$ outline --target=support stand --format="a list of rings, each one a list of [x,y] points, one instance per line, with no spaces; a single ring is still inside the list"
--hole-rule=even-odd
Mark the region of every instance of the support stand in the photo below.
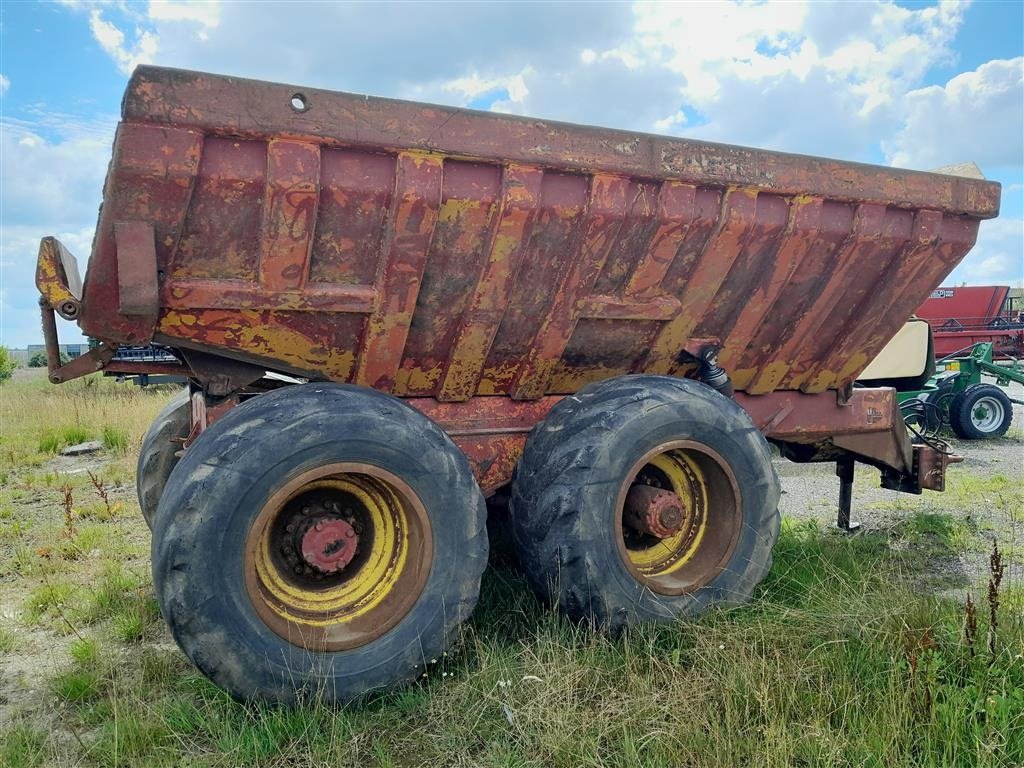
[[[860,522],[851,522],[850,517],[851,513],[854,472],[854,459],[848,456],[844,456],[836,462],[836,474],[839,478],[840,482],[839,502],[837,520],[837,526],[841,531],[850,532],[860,528]]]

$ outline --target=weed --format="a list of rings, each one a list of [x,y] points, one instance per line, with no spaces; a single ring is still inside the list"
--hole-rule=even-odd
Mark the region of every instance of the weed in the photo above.
[[[77,531],[74,525],[73,494],[72,489],[69,485],[65,485],[62,489],[63,497],[62,504],[64,519],[64,527],[61,534],[63,538],[72,541],[77,537]]]
[[[5,726],[0,733],[0,765],[6,766],[10,768],[34,768],[43,765],[46,755],[46,732],[28,723],[14,723],[9,726]]]
[[[128,612],[133,609],[133,604],[140,599],[136,592],[143,582],[140,578],[124,571],[120,563],[110,562],[104,568],[99,585],[90,592],[86,600],[75,608],[75,614],[78,619],[86,623],[92,623]]]
[[[93,700],[100,695],[102,687],[102,679],[100,674],[96,669],[80,668],[75,668],[58,673],[53,679],[51,685],[54,695],[63,700],[69,702],[78,703]]]
[[[63,440],[66,445],[75,445],[87,441],[89,437],[89,433],[84,428],[77,424],[63,427],[61,434]]]
[[[14,650],[17,644],[16,636],[13,630],[0,626],[0,652],[8,653]]]
[[[113,616],[113,627],[114,635],[123,642],[130,643],[137,642],[142,639],[146,632],[156,621],[159,617],[159,612],[155,600],[139,598],[126,605]]]
[[[24,604],[25,617],[31,622],[36,622],[45,617],[52,617],[57,615],[62,606],[68,603],[75,591],[72,585],[62,582],[49,582],[31,592]]]
[[[104,447],[113,452],[122,454],[127,451],[129,439],[127,433],[124,429],[108,425],[103,427],[102,434],[102,442]]]
[[[73,660],[80,665],[88,665],[96,662],[99,657],[99,648],[98,644],[94,639],[88,638],[81,638],[72,642],[69,652]]]
[[[119,504],[112,504],[110,500],[108,491],[105,485],[101,479],[91,471],[87,471],[88,476],[94,488],[97,495],[101,500],[104,506],[106,514],[105,519],[109,519],[114,517],[119,508]]]
[[[975,647],[977,639],[977,618],[976,607],[970,594],[968,593],[965,604],[965,617],[964,642],[970,656],[973,658],[975,654]]]
[[[989,652],[993,663],[995,662],[998,630],[998,618],[1000,599],[1000,589],[1004,572],[1004,567],[997,542],[993,541],[993,547],[990,559],[990,576],[988,584],[987,597],[989,608]]]
[[[57,453],[63,446],[60,436],[54,430],[46,430],[39,436],[38,449],[40,453],[51,454]]]

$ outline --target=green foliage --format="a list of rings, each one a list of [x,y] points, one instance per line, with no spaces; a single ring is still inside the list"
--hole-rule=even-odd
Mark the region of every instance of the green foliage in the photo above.
[[[10,378],[16,366],[16,365],[5,346],[0,346],[0,384]]]
[[[34,768],[43,765],[46,757],[45,746],[47,736],[46,732],[28,723],[18,722],[4,728],[0,733],[0,765],[9,768]]]
[[[77,424],[72,424],[57,428],[47,428],[41,432],[38,442],[38,452],[45,454],[55,454],[65,447],[78,444],[87,441],[91,435],[84,427]]]
[[[125,430],[115,426],[108,425],[103,427],[102,434],[102,442],[105,448],[117,453],[126,453],[128,446],[128,436]]]
[[[102,680],[98,671],[89,669],[72,669],[57,674],[52,681],[52,688],[55,696],[67,702],[83,702],[92,700],[100,695],[102,684]]]
[[[48,367],[48,362],[47,355],[45,351],[40,350],[32,354],[29,358],[27,367],[34,368]],[[65,353],[60,353],[60,364],[63,365],[71,361],[71,356]]]

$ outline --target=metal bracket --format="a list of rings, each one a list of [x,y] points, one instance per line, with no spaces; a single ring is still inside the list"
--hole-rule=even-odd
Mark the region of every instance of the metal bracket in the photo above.
[[[159,309],[157,265],[154,228],[151,224],[143,222],[116,222],[114,226],[116,243],[119,314],[126,316],[135,316],[151,319],[155,323]]]

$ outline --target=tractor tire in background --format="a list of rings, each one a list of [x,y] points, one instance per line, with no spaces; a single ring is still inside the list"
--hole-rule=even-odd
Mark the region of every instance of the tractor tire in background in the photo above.
[[[349,385],[318,383],[286,387],[252,399],[234,408],[204,431],[176,465],[159,506],[152,547],[154,586],[160,608],[178,645],[206,676],[240,700],[347,702],[373,690],[416,678],[456,640],[461,626],[475,606],[488,553],[484,499],[465,456],[436,424],[391,395]]]
[[[142,441],[137,462],[136,487],[141,512],[150,529],[154,529],[154,517],[167,480],[178,461],[178,454],[182,449],[184,439],[188,437],[191,425],[190,393],[187,387],[173,397],[152,423]]]
[[[702,383],[669,377],[638,375],[604,380],[560,401],[530,435],[513,480],[511,503],[512,529],[519,558],[535,592],[570,617],[591,621],[613,633],[635,623],[662,622],[699,613],[716,604],[746,602],[771,568],[773,546],[779,531],[779,486],[767,442],[740,406]]]
[[[951,401],[949,415],[950,425],[957,437],[964,439],[982,439],[999,437],[1005,434],[1012,421],[1012,404],[1007,394],[1000,387],[990,384],[981,383],[968,386]]]

